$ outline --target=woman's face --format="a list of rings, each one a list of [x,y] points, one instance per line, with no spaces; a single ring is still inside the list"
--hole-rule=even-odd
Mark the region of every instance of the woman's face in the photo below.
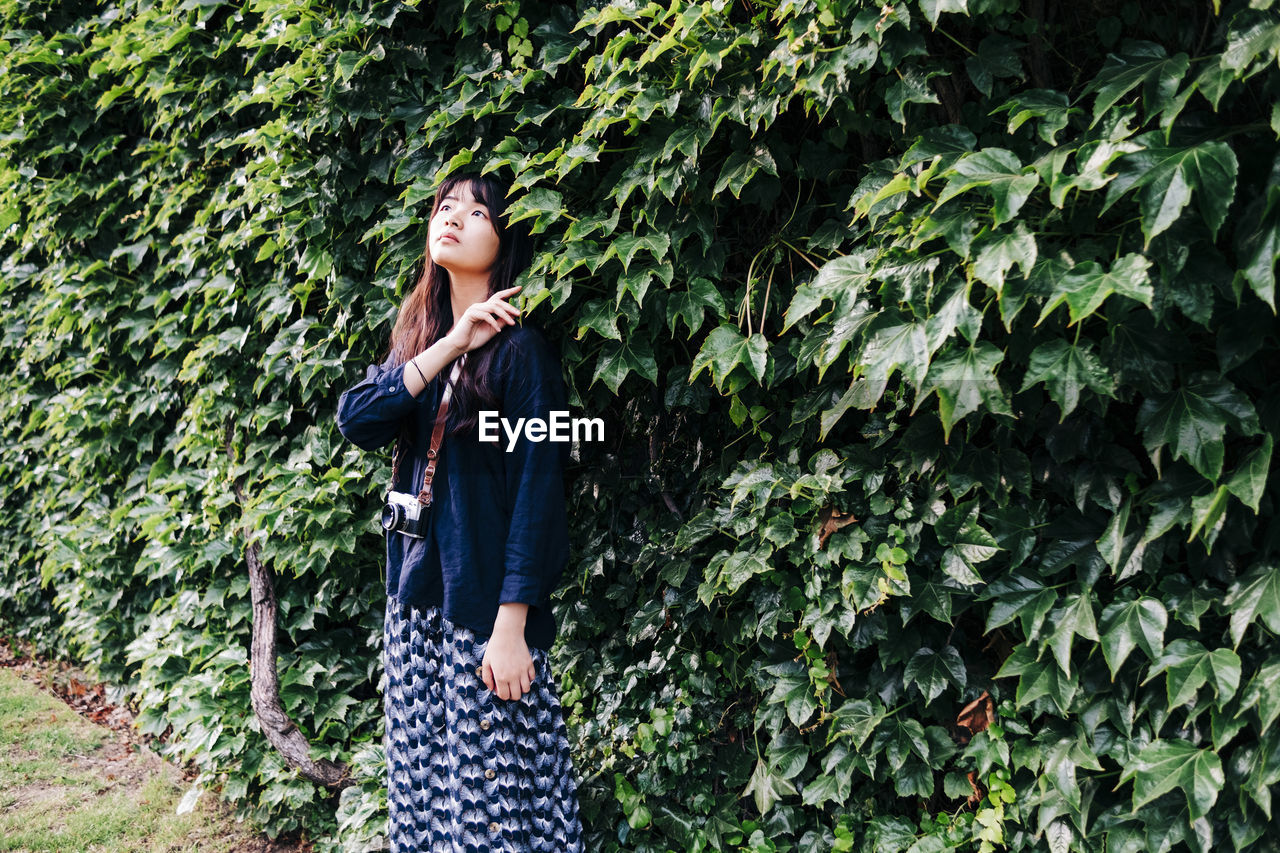
[[[499,253],[500,241],[488,208],[472,194],[470,185],[464,182],[454,187],[440,200],[438,208],[429,225],[428,248],[431,259],[452,274],[487,274],[495,264]]]

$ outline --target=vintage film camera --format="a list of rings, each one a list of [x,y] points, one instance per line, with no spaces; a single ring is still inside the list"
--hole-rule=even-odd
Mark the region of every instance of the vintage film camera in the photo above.
[[[381,525],[384,530],[402,533],[407,536],[415,538],[425,538],[430,527],[431,503],[421,504],[416,495],[388,490],[381,516]]]

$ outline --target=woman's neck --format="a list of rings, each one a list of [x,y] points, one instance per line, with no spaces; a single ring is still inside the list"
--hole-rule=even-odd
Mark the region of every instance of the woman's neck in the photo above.
[[[468,307],[477,302],[482,302],[488,298],[489,278],[488,274],[456,274],[450,273],[450,291],[453,320],[455,325]]]

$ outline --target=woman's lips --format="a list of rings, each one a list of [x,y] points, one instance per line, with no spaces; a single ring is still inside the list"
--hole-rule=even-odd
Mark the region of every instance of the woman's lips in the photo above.
[[[448,240],[456,243],[459,242],[456,236],[450,233],[445,233],[438,238],[438,241],[442,242]]]

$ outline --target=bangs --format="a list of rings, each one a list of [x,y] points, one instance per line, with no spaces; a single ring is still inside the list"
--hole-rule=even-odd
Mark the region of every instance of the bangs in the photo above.
[[[492,178],[470,174],[450,176],[441,185],[437,192],[432,214],[438,210],[442,201],[446,196],[464,189],[476,200],[484,205],[488,210],[491,218],[499,229],[503,229],[505,225],[505,193],[502,187]]]

